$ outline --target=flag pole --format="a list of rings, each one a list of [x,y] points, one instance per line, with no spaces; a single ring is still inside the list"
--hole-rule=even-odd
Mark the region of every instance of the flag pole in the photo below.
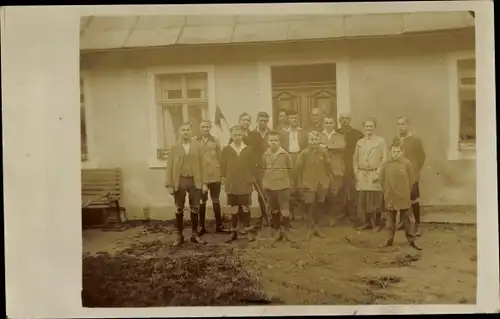
[[[223,117],[223,120],[227,127],[228,128],[228,132],[231,133],[231,128],[228,123],[225,117]]]

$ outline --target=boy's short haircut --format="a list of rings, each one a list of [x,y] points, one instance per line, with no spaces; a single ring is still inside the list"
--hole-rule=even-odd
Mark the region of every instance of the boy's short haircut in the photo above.
[[[368,122],[372,122],[374,125],[374,127],[377,127],[377,122],[375,118],[370,117],[370,118],[365,119],[362,124],[363,124],[363,126]]]
[[[396,119],[398,120],[402,120],[406,122],[405,123],[409,124],[409,120],[407,116],[400,116]]]
[[[187,122],[183,122],[180,127],[181,128],[187,126],[189,126],[191,128],[192,126],[192,122],[188,121]]]
[[[200,125],[204,123],[206,123],[210,125],[211,127],[211,121],[207,119],[205,119],[201,121],[200,124]]]
[[[323,120],[326,119],[331,119],[335,121],[335,119],[333,115],[328,114],[324,116],[323,119]]]
[[[402,143],[399,141],[395,141],[391,144],[390,148],[392,149],[393,148],[400,148],[401,150],[402,146]]]
[[[319,138],[319,132],[315,130],[308,133],[308,139],[312,138],[313,137]]]
[[[277,131],[273,130],[272,130],[268,132],[268,136],[277,136],[279,137],[280,135]]]
[[[263,118],[269,119],[270,116],[269,115],[267,112],[258,112],[257,117],[258,118],[265,117]]]
[[[294,110],[289,111],[287,112],[289,117],[292,116],[298,116],[298,112]]]
[[[245,113],[240,114],[238,118],[238,120],[240,120],[244,117],[249,117],[251,120],[251,118],[250,114],[249,114],[245,112]]]

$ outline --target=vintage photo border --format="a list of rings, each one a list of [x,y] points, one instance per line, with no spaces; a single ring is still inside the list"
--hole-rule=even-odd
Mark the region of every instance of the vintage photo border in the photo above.
[[[429,2],[383,3],[214,5],[114,6],[2,7],[1,12],[2,96],[3,103],[5,230],[7,315],[12,318],[25,317],[124,317],[233,316],[342,314],[448,313],[499,312],[498,216],[496,172],[496,150],[493,1],[433,1]],[[417,11],[474,11],[476,20],[477,100],[480,106],[477,110],[477,192],[478,230],[477,305],[404,305],[224,307],[130,308],[83,308],[81,304],[82,249],[80,202],[80,152],[79,109],[71,106],[78,104],[79,88],[79,41],[80,17],[90,15],[107,16],[161,14],[324,14],[329,12],[338,14],[410,12]]]

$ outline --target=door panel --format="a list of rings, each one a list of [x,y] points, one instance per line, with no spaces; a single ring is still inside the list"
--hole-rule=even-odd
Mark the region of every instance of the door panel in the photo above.
[[[337,119],[337,109],[336,96],[334,90],[330,89],[321,89],[310,92],[310,109],[317,107],[321,110],[324,115],[330,115]]]
[[[299,97],[294,90],[290,90],[282,89],[284,90],[277,89],[279,90],[273,90],[273,127],[277,127],[278,121],[278,113],[280,110],[293,111],[299,112],[299,108],[300,102]]]

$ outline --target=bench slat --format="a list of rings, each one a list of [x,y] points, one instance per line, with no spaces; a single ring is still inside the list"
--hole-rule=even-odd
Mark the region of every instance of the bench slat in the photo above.
[[[111,175],[100,175],[102,176],[94,175],[87,175],[81,177],[81,180],[86,181],[84,180],[95,181],[119,181],[121,180],[121,176]]]
[[[82,197],[86,200],[95,200],[99,198],[99,197],[106,198],[115,198],[120,199],[120,193],[118,192],[84,192],[83,194],[82,192]]]
[[[121,171],[121,169],[119,168],[92,168],[88,169],[82,169],[82,172],[86,172],[84,173],[91,172],[110,172]]]
[[[82,180],[82,184],[85,185],[117,185],[121,184],[119,180]]]
[[[110,179],[105,180],[99,179],[92,180],[86,179],[84,179],[80,182],[82,182],[82,185],[119,185],[123,184],[118,180]]]
[[[102,180],[111,179],[121,179],[121,175],[119,174],[111,173],[113,174],[83,174],[81,175],[82,179],[104,179]]]
[[[108,208],[112,205],[106,204],[91,204],[87,206],[86,205],[85,209],[91,209],[104,208]]]
[[[109,207],[113,205],[113,202],[111,201],[104,201],[100,200],[102,201],[96,201],[89,203],[88,202],[86,206],[89,207],[99,205],[106,205],[106,207]]]
[[[120,197],[120,191],[95,191],[89,190],[91,191],[85,190],[83,191],[82,192],[82,196],[91,197],[96,197],[111,196]]]
[[[101,182],[120,181],[121,181],[121,178],[122,177],[113,175],[114,176],[82,176],[81,179],[82,181]]]
[[[88,185],[83,187],[82,186],[82,190],[89,190],[100,191],[115,190],[115,191],[120,189],[118,186],[114,185],[106,185],[102,186],[96,185]]]

